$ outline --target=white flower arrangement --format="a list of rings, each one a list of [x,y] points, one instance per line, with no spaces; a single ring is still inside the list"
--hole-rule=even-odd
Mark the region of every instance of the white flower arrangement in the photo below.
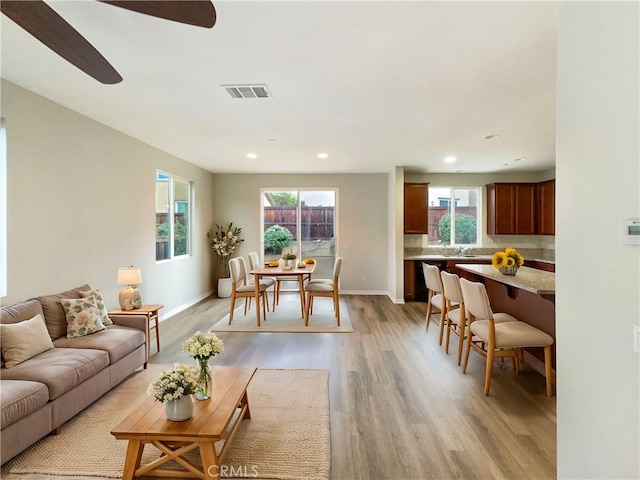
[[[210,241],[211,247],[216,255],[218,255],[222,260],[224,264],[226,276],[229,277],[229,261],[234,250],[238,247],[240,243],[244,241],[240,236],[242,230],[238,227],[234,227],[233,223],[229,223],[226,229],[220,225],[216,225],[216,231],[210,230],[207,235]]]
[[[204,333],[198,331],[186,341],[184,343],[182,347],[192,358],[200,360],[206,360],[223,352],[224,348],[222,340],[215,335],[215,333],[208,331]]]
[[[197,367],[193,367],[184,365],[179,365],[170,370],[163,372],[159,378],[148,386],[147,393],[151,394],[156,401],[163,403],[178,399],[186,395],[190,395],[194,393],[196,388],[198,371]]]

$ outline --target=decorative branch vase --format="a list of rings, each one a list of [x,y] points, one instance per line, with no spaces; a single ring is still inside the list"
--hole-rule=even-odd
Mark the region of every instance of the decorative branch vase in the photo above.
[[[516,275],[517,271],[519,267],[515,266],[516,267],[500,267],[499,270],[502,274],[507,275],[512,275],[510,276]]]
[[[191,395],[184,395],[177,399],[164,403],[165,414],[167,418],[172,421],[183,421],[192,417],[194,410],[194,403]]]
[[[209,358],[198,358],[199,371],[197,379],[197,383],[194,396],[195,395],[196,399],[201,400],[205,400],[211,397],[212,391],[212,372],[211,368],[208,363]]]

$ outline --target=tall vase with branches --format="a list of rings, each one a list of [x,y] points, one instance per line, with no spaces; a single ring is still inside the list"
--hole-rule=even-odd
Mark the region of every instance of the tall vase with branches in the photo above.
[[[229,262],[233,253],[240,243],[244,241],[240,236],[242,231],[240,227],[233,226],[232,222],[225,227],[217,224],[215,230],[210,230],[207,235],[209,239],[212,249],[217,256],[220,257],[223,262],[225,271],[225,276],[229,278]]]

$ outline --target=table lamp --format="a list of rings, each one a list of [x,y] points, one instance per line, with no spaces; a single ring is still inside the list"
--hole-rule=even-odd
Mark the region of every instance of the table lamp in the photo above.
[[[135,287],[142,282],[140,267],[131,266],[131,267],[118,268],[117,283],[120,285],[128,285],[119,292],[119,303],[122,310],[131,310],[135,308],[142,308],[141,292]]]

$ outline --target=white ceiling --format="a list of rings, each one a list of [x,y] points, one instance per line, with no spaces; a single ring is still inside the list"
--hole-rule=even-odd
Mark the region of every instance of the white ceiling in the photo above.
[[[117,85],[103,85],[70,65],[3,15],[0,23],[2,77],[12,82],[151,145],[213,172],[269,172],[314,173],[387,172],[398,166],[425,172],[489,172],[545,170],[555,165],[555,114],[557,2],[411,2],[385,1],[327,2],[287,1],[229,2],[214,0],[218,20],[213,29],[202,29],[146,16],[92,0],[64,2],[47,2],[108,59],[125,80]],[[220,84],[266,84],[273,97],[269,99],[232,99]],[[456,156],[455,164],[443,163],[446,156]],[[329,153],[329,159],[317,159],[318,152]],[[501,136],[490,141],[483,137],[496,133]],[[258,159],[246,159],[248,152],[257,153]]]

